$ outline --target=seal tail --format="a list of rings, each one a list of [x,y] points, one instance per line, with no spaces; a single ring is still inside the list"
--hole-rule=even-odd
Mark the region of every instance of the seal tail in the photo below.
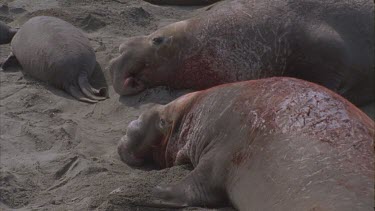
[[[99,101],[97,100],[90,99],[84,96],[81,91],[77,86],[73,85],[69,85],[66,90],[69,93],[74,97],[79,100],[84,102],[91,103],[96,103]]]
[[[80,88],[84,95],[86,95],[88,98],[99,101],[101,100],[105,100],[107,97],[107,89],[105,88],[101,88],[98,90],[92,87],[89,82],[88,80],[88,76],[86,71],[82,71],[79,76],[78,79],[78,83]]]

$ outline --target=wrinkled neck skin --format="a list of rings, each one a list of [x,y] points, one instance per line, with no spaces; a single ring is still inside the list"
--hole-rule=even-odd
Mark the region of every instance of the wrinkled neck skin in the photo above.
[[[357,108],[329,90],[307,82],[301,84],[287,78],[283,79],[274,78],[272,83],[264,84],[255,80],[251,83],[246,82],[224,85],[203,91],[192,93],[182,97],[166,105],[160,113],[165,118],[172,122],[172,126],[164,142],[164,148],[160,152],[165,160],[165,167],[187,163],[196,166],[201,158],[216,145],[236,145],[241,152],[241,146],[250,146],[252,139],[247,137],[269,137],[283,135],[294,137],[311,137],[315,140],[325,141],[334,145],[335,150],[343,150],[351,144],[347,137],[356,136],[358,140],[368,141],[374,133],[374,122]],[[309,91],[301,94],[297,90],[309,89]],[[318,89],[324,89],[330,96]],[[345,134],[339,131],[348,131]],[[308,89],[307,84],[312,87]],[[371,155],[370,151],[365,152]],[[225,137],[230,137],[230,141]],[[325,147],[324,143],[321,147]],[[364,150],[368,150],[365,146]]]
[[[168,104],[163,107],[160,112],[160,116],[168,121],[172,125],[166,135],[161,142],[160,149],[154,151],[154,159],[162,168],[169,167],[186,163],[193,163],[194,157],[199,158],[199,152],[195,155],[190,154],[186,154],[187,150],[191,145],[190,141],[185,138],[181,138],[181,135],[186,135],[189,131],[190,127],[185,127],[191,123],[186,121],[186,117],[191,113],[195,102],[200,98],[200,92],[192,92],[194,93],[187,94]]]
[[[190,34],[189,39],[189,45],[179,49],[181,53],[176,52],[176,54],[182,56],[179,60],[173,75],[173,79],[168,80],[172,87],[177,88],[186,88],[203,89],[226,83],[251,79],[256,79],[271,76],[283,75],[287,64],[287,59],[291,52],[287,35],[291,29],[287,23],[283,23],[269,19],[261,20],[254,18],[245,7],[242,3],[238,2],[211,12],[202,16],[190,19],[187,28],[187,34]],[[272,20],[275,27],[271,29],[263,27]]]

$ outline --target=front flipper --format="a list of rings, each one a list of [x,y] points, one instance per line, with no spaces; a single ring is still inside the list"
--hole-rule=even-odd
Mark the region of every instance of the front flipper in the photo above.
[[[11,53],[10,54],[5,61],[1,66],[1,68],[4,72],[5,71],[10,67],[15,66],[20,66],[20,65],[17,59],[14,55],[15,54]]]
[[[212,175],[212,169],[209,165],[199,164],[196,168],[181,181],[174,185],[157,186],[154,191],[154,195],[155,199],[150,206],[158,207],[179,208],[191,206],[210,207],[216,207],[223,206],[228,204],[228,200],[225,193],[224,186],[223,182],[217,182],[222,180],[213,179],[212,177],[221,177],[218,175]]]

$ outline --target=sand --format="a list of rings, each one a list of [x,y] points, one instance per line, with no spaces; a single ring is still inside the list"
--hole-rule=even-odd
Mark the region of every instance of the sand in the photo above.
[[[0,210],[162,210],[145,206],[151,199],[150,194],[155,185],[176,182],[187,174],[191,167],[187,166],[180,166],[162,170],[152,170],[152,168],[134,169],[121,162],[117,154],[116,146],[121,136],[125,134],[127,124],[155,103],[164,104],[189,91],[171,91],[163,87],[152,89],[132,97],[121,97],[114,92],[108,74],[105,69],[110,59],[117,55],[119,44],[127,37],[149,33],[164,25],[185,19],[205,10],[197,7],[156,6],[137,0],[0,0],[0,19],[12,26],[19,27],[32,16],[45,15],[56,16],[72,23],[86,32],[96,53],[99,65],[97,70],[103,69],[104,76],[98,70],[92,79],[95,86],[108,84],[110,99],[96,104],[89,104],[78,101],[62,91],[23,75],[18,66],[5,72],[0,71],[0,148],[1,155],[0,194]],[[1,45],[0,50],[0,63],[5,60],[10,51],[10,45]],[[182,210],[209,210],[204,208],[188,208]]]

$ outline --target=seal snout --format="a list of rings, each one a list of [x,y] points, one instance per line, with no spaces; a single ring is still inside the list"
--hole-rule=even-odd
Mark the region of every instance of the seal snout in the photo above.
[[[143,81],[136,77],[137,72],[136,70],[142,69],[143,65],[141,64],[136,64],[132,61],[129,61],[128,54],[124,53],[123,54],[111,60],[107,68],[110,73],[114,89],[118,94],[123,95],[133,95],[138,93],[142,91],[146,88],[145,84]]]
[[[145,160],[144,147],[142,144],[144,138],[144,134],[142,132],[143,128],[142,127],[142,121],[138,119],[129,123],[127,130],[126,135],[122,137],[118,145],[118,153],[122,161],[131,166],[141,166],[144,164]]]
[[[127,135],[126,135],[122,137],[118,145],[117,150],[120,157],[123,162],[130,166],[142,166],[144,163],[144,159],[135,155],[133,151],[132,153],[131,147],[129,147],[129,145],[131,141]]]
[[[143,82],[132,76],[129,76],[124,78],[123,87],[123,92],[122,90],[123,95],[129,95],[136,94],[144,90],[145,88],[145,86]]]

